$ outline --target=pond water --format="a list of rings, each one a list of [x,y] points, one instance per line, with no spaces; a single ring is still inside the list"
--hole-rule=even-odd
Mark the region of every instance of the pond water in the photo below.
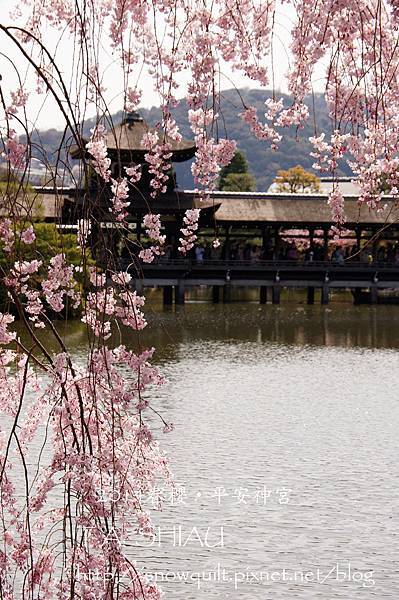
[[[214,305],[195,303],[168,310],[154,303],[147,310],[149,325],[140,342],[157,347],[155,360],[168,382],[154,392],[153,405],[175,424],[175,431],[159,437],[180,488],[176,498],[167,500],[161,513],[154,512],[157,534],[154,540],[135,549],[134,556],[165,591],[166,600],[230,599],[234,600],[399,599],[399,368],[399,307],[332,304],[327,307],[292,304],[277,306],[250,304]],[[77,356],[85,353],[83,331],[73,322],[67,332],[68,343],[73,345]]]

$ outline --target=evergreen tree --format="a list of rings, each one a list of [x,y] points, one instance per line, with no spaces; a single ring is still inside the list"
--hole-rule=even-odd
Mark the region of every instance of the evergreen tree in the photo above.
[[[223,168],[220,173],[219,186],[219,190],[232,191],[254,191],[256,186],[255,178],[249,173],[247,160],[242,152],[236,151],[230,164]]]

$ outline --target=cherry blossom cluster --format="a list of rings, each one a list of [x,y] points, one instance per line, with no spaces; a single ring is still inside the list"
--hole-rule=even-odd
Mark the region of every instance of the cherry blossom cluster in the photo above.
[[[332,215],[332,219],[338,226],[342,226],[345,222],[344,202],[344,198],[337,185],[330,193],[328,197],[328,205],[330,206]]]
[[[203,192],[202,196],[205,197],[210,190],[214,189],[220,173],[221,168],[230,162],[236,149],[236,142],[232,140],[220,139],[217,143],[213,138],[207,139],[205,135],[197,135],[196,140],[197,148],[194,161],[191,168],[195,183],[200,186],[202,186]]]
[[[272,127],[266,123],[261,123],[257,114],[257,109],[253,106],[248,106],[240,115],[244,122],[249,125],[251,133],[259,139],[270,141],[272,149],[277,149],[278,145],[282,138],[282,135],[276,131],[276,127],[279,128],[295,126],[296,127],[303,127],[309,115],[308,107],[304,104],[295,102],[288,108],[284,109],[283,98],[277,101],[272,98],[268,98],[265,102],[266,109],[265,116],[266,120],[272,122]]]
[[[150,183],[153,190],[150,195],[154,198],[159,194],[165,193],[167,188],[167,184],[169,177],[168,173],[171,169],[171,165],[170,160],[172,156],[172,147],[170,142],[159,143],[159,136],[157,132],[147,132],[142,139],[142,145],[147,151],[145,159],[149,165],[149,171],[153,176]]]
[[[124,221],[128,213],[127,213],[126,209],[130,206],[129,195],[129,188],[127,178],[124,177],[117,180],[111,178],[111,188],[112,194],[111,201],[112,207],[108,210],[115,216],[116,220],[120,222]]]
[[[289,127],[293,126],[298,127],[303,127],[307,120],[309,116],[309,110],[307,106],[302,102],[294,102],[290,107],[281,111],[278,117],[275,122],[275,126],[280,127]]]
[[[128,112],[134,112],[138,108],[141,98],[142,94],[141,90],[134,89],[130,88],[129,87],[126,91],[125,110]]]
[[[86,145],[87,150],[93,159],[92,161],[92,165],[97,174],[106,182],[110,181],[111,176],[110,169],[111,161],[107,154],[106,137],[106,131],[103,125],[100,124],[91,130],[91,136],[89,141]]]
[[[29,94],[22,89],[22,86],[15,91],[11,93],[11,105],[7,108],[7,112],[12,115],[17,113],[19,108],[24,107],[28,100]]]
[[[11,167],[17,170],[21,170],[26,167],[27,155],[27,148],[26,144],[20,143],[18,136],[15,130],[10,129],[8,135],[5,140],[4,145],[5,150],[1,155],[10,163]]]
[[[129,286],[131,277],[128,273],[123,276],[119,273],[112,276],[112,282],[116,285],[106,285],[105,275],[96,272],[92,270],[91,281],[95,289],[88,294],[84,315],[81,320],[90,327],[96,336],[107,340],[111,335],[111,330],[112,320],[117,321],[137,332],[147,325],[142,309],[145,301],[144,297],[138,295],[135,291],[130,291]]]
[[[329,143],[325,141],[325,132],[321,133],[319,137],[310,137],[309,140],[315,149],[311,154],[312,158],[316,158],[316,162],[313,164],[313,168],[317,170],[334,172],[339,165],[339,161],[344,155],[347,150],[347,144],[351,134],[341,134],[337,129],[331,136],[331,142]]]
[[[29,245],[33,243],[36,239],[36,235],[34,231],[34,229],[32,225],[30,225],[30,226],[21,232],[21,241],[26,244]]]
[[[185,254],[193,247],[197,237],[195,232],[197,231],[198,227],[198,222],[200,213],[200,209],[190,209],[185,211],[185,215],[183,219],[184,226],[181,230],[183,237],[179,238],[180,244],[179,251]]]
[[[146,389],[163,384],[163,378],[149,362],[155,349],[150,348],[138,354],[122,345],[111,348],[103,345],[88,352],[86,364],[80,360],[75,364],[58,334],[53,338],[61,344],[61,351],[54,355],[37,339],[42,355],[37,364],[46,376],[40,380],[30,364],[31,353],[17,353],[7,348],[0,348],[0,411],[14,420],[18,435],[18,448],[21,461],[32,460],[31,443],[46,422],[51,439],[51,455],[32,479],[29,494],[29,519],[22,518],[24,507],[15,479],[9,455],[9,431],[0,429],[0,477],[1,519],[6,526],[0,557],[2,568],[0,576],[2,591],[7,598],[16,597],[15,573],[26,572],[24,585],[32,594],[51,598],[60,598],[78,594],[84,597],[114,597],[113,588],[104,593],[104,577],[89,581],[78,575],[94,570],[103,573],[123,573],[124,587],[121,598],[144,598],[160,600],[160,592],[128,558],[127,547],[153,532],[151,518],[141,501],[160,481],[173,489],[173,483],[167,462],[146,422],[146,413],[154,411]],[[145,300],[129,290],[130,274],[118,272],[111,276],[112,286],[105,275],[93,268],[89,275],[94,292],[87,298],[88,312],[96,311],[98,321],[106,315],[138,331],[146,325],[141,310]],[[42,283],[44,294],[53,310],[61,311],[63,302],[62,292],[73,295],[73,268],[67,265],[63,256],[58,255],[51,261],[47,277]],[[12,293],[27,297],[31,305],[29,312],[34,316],[45,312],[38,291],[28,286],[30,278],[38,273],[41,263],[35,260],[15,262],[8,285]],[[10,328],[15,318],[8,313],[0,313],[0,344],[21,343]],[[62,529],[64,522],[69,522],[68,533],[61,543],[68,570],[57,562],[61,542],[52,543],[54,529]],[[173,425],[163,420],[163,431],[172,431]],[[65,496],[70,500],[54,506],[54,500]],[[54,330],[46,320],[50,333]],[[70,509],[73,497],[73,517]]]
[[[211,91],[211,87],[215,76],[217,60],[214,49],[215,43],[215,37],[209,29],[209,24],[211,20],[211,14],[206,9],[200,10],[195,19],[191,24],[191,33],[192,31],[191,45],[187,50],[185,58],[190,65],[192,75],[191,80],[188,86],[187,101],[190,107],[196,109],[203,105]]]
[[[0,313],[0,344],[5,345],[3,344],[8,344],[13,340],[17,337],[15,332],[10,332],[7,327],[15,320],[13,316],[9,314]]]
[[[103,181],[111,183],[111,204],[110,211],[118,222],[123,222],[128,214],[126,209],[130,206],[128,178],[124,177],[116,179],[112,178],[110,169],[111,161],[108,156],[106,142],[106,128],[100,124],[91,130],[91,136],[90,141],[86,144],[86,148],[92,158],[92,165],[96,173],[101,177]],[[125,169],[131,184],[135,183],[141,178],[140,165],[133,165]]]
[[[275,129],[267,124],[262,124],[259,120],[257,114],[257,110],[254,106],[249,106],[240,115],[244,122],[248,124],[250,128],[252,134],[259,139],[264,140],[270,141],[273,149],[276,149],[279,142],[281,141],[282,137]],[[267,118],[271,118],[271,114],[269,111],[267,114]]]
[[[62,253],[54,256],[49,263],[47,278],[42,281],[41,286],[46,300],[54,312],[60,312],[65,308],[64,297],[70,298],[74,308],[78,307],[81,301],[81,297],[77,290],[77,285],[74,276],[74,269],[73,265],[69,265],[66,260],[65,255]]]
[[[163,254],[163,245],[165,244],[166,236],[161,234],[161,224],[160,215],[148,214],[143,217],[143,224],[146,234],[153,244],[151,246],[140,251],[139,256],[145,263],[151,263],[155,257]]]
[[[353,160],[348,161],[353,171],[357,176],[357,182],[360,188],[359,202],[365,202],[372,209],[380,210],[383,208],[380,202],[385,194],[390,194],[395,197],[398,195],[399,183],[399,164],[397,153],[399,134],[399,128],[388,131],[380,125],[375,125],[372,129],[365,129],[363,138],[351,136],[348,141],[348,147]]]
[[[172,116],[168,109],[168,106],[165,106],[162,120],[161,125],[162,128],[168,138],[178,143],[182,140],[182,136],[179,130],[179,128],[175,120]]]
[[[14,231],[12,227],[12,223],[10,219],[7,218],[0,221],[0,239],[3,244],[3,248],[6,253],[10,253],[13,249],[15,238]],[[33,226],[31,225],[20,232],[20,240],[25,244],[30,245],[35,241],[36,237]]]
[[[107,90],[102,84],[100,77],[100,75],[97,64],[91,64],[88,69],[87,86],[87,93],[89,102],[96,102],[97,98],[102,96],[101,95]]]
[[[12,221],[7,218],[0,220],[0,239],[3,244],[4,251],[8,253],[11,252],[14,242],[14,232],[12,226]]]
[[[104,597],[104,581],[102,577],[90,581],[77,575],[97,569],[101,573],[124,573],[125,589],[121,597],[126,599],[136,597],[137,585],[145,598],[160,600],[160,593],[126,557],[125,547],[128,534],[135,530],[133,543],[152,532],[150,517],[140,500],[161,480],[166,487],[173,486],[166,459],[144,421],[145,412],[151,411],[151,403],[142,400],[147,386],[162,385],[163,379],[148,361],[153,353],[153,348],[137,354],[121,345],[111,350],[106,348],[90,351],[85,364],[74,365],[66,352],[61,352],[49,358],[45,380],[39,382],[26,361],[6,349],[1,350],[1,364],[15,365],[16,369],[3,371],[0,397],[1,411],[16,419],[19,431],[19,449],[25,461],[29,451],[29,443],[39,431],[43,421],[48,421],[53,441],[53,454],[51,460],[34,480],[29,501],[29,524],[21,522],[17,490],[8,464],[3,472],[0,487],[2,501],[1,514],[8,526],[2,547],[2,590],[8,590],[6,597],[12,598],[14,588],[13,579],[15,571],[26,570],[28,579],[26,583],[32,592],[49,598],[66,597],[72,590],[83,597]],[[54,555],[51,549],[52,529],[61,527],[66,521],[70,522],[72,539],[82,539],[84,543],[71,545],[65,549],[66,561],[72,568],[65,570],[62,578],[54,577]],[[57,496],[57,489],[74,497],[74,512],[77,517],[72,523],[69,504],[55,508],[48,505],[49,495]],[[0,317],[0,340],[4,346],[16,337],[7,328],[14,318],[3,313]],[[24,416],[18,417],[18,405],[26,387],[30,393]],[[0,465],[5,465],[7,445],[2,435],[0,446]],[[127,379],[123,374],[126,370],[140,374],[139,378]],[[122,519],[116,519],[114,514],[123,515]],[[35,543],[41,537],[45,544]],[[96,413],[104,417],[95,419]],[[42,514],[46,506],[46,519]]]
[[[236,148],[236,141],[222,138],[216,142],[214,138],[208,136],[207,127],[212,124],[218,116],[212,109],[204,110],[200,108],[196,110],[190,110],[188,114],[191,128],[195,136],[195,140],[197,148],[194,161],[191,168],[195,183],[203,188],[199,191],[202,199],[206,197],[208,192],[214,188],[218,179],[221,168],[231,162]]]
[[[65,307],[65,298],[70,298],[73,307],[77,308],[82,300],[77,289],[77,283],[74,277],[74,266],[67,264],[64,254],[58,254],[51,258],[47,274],[41,281],[41,291],[34,282],[29,282],[32,276],[38,274],[39,270],[43,263],[35,259],[28,261],[16,261],[8,276],[4,281],[9,290],[11,297],[19,296],[21,300],[24,299],[25,309],[31,321],[38,327],[43,328],[44,323],[41,317],[45,315],[43,300],[47,302],[53,311],[60,313]]]
[[[20,301],[25,304],[25,308],[30,320],[34,323],[36,327],[45,327],[39,316],[42,312],[43,308],[43,304],[40,295],[40,291],[34,286],[29,285],[31,276],[37,274],[42,265],[42,261],[34,259],[30,261],[15,261],[13,266],[10,270],[8,276],[4,279],[4,283],[8,289],[11,298],[19,297]]]
[[[137,183],[141,178],[141,166],[142,165],[138,164],[136,165],[132,165],[129,167],[125,167],[125,171],[129,178],[130,183],[133,184]]]

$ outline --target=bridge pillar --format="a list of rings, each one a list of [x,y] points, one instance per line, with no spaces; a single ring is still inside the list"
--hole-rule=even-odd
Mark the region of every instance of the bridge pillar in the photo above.
[[[212,302],[216,304],[219,303],[220,299],[220,286],[215,285],[213,286],[212,287]]]
[[[329,232],[329,228],[323,228],[323,246],[324,260],[328,260],[328,250]]]
[[[371,304],[377,304],[378,302],[378,288],[376,285],[372,285],[370,289],[370,300]]]
[[[163,304],[165,305],[169,305],[169,306],[173,304],[173,287],[171,286],[164,286],[163,289]]]
[[[185,292],[184,281],[180,280],[179,279],[177,287],[176,285],[175,288],[175,304],[178,305],[183,305],[185,301]]]
[[[321,291],[321,304],[325,305],[329,303],[329,286],[327,285],[323,285]]]
[[[230,284],[225,284],[223,288],[223,302],[226,303],[230,303],[232,300],[232,288]]]
[[[315,288],[312,286],[308,286],[307,291],[307,303],[308,305],[312,305],[314,304],[315,292]]]
[[[261,286],[260,289],[260,304],[266,304],[267,302],[267,287],[265,286]]]
[[[280,304],[280,290],[281,292],[280,286],[276,286],[276,285],[272,287],[272,303],[275,304]]]
[[[142,228],[141,226],[142,218],[138,218],[136,224],[136,232],[137,242],[140,243],[141,239],[141,234]]]
[[[134,284],[135,290],[137,293],[138,294],[142,294],[143,288],[142,281],[139,279],[135,279],[135,283]]]

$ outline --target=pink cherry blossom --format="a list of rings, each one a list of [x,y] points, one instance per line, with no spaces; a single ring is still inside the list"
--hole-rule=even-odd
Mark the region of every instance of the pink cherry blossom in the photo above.
[[[20,88],[15,91],[11,93],[11,105],[7,108],[7,112],[11,114],[16,114],[19,108],[25,107],[28,100],[29,94]]]
[[[14,232],[12,228],[12,224],[11,220],[7,218],[0,220],[0,238],[4,245],[4,249],[6,252],[10,252],[14,243]]]
[[[21,233],[21,240],[26,244],[31,244],[35,241],[36,237],[33,227],[34,226],[30,226]]]
[[[21,169],[25,168],[26,164],[27,156],[27,147],[25,144],[19,143],[17,133],[11,128],[7,137],[4,144],[5,152],[2,154],[14,169]]]
[[[8,332],[8,326],[14,322],[14,318],[11,314],[0,313],[0,344],[7,344],[11,342],[16,336],[15,332]]]
[[[112,184],[111,189],[113,195],[111,199],[112,207],[109,211],[113,213],[117,221],[124,221],[127,215],[126,209],[130,206],[129,195],[129,188],[128,183],[126,178],[121,178],[117,180],[111,179]]]
[[[111,177],[110,170],[111,161],[107,154],[107,149],[105,139],[106,130],[104,126],[99,125],[91,130],[91,136],[90,140],[86,145],[87,150],[93,159],[92,163],[94,169],[101,178],[105,181],[109,181]]]
[[[185,213],[183,220],[184,226],[181,230],[183,237],[179,238],[180,244],[179,251],[185,254],[192,248],[197,237],[195,233],[198,228],[198,222],[200,214],[200,209],[188,209]]]
[[[148,214],[144,216],[143,225],[145,228],[146,234],[153,243],[150,248],[147,248],[140,251],[139,256],[144,262],[149,263],[153,261],[155,257],[163,254],[163,250],[162,246],[164,245],[166,239],[166,235],[161,235],[161,226],[160,215]]]

